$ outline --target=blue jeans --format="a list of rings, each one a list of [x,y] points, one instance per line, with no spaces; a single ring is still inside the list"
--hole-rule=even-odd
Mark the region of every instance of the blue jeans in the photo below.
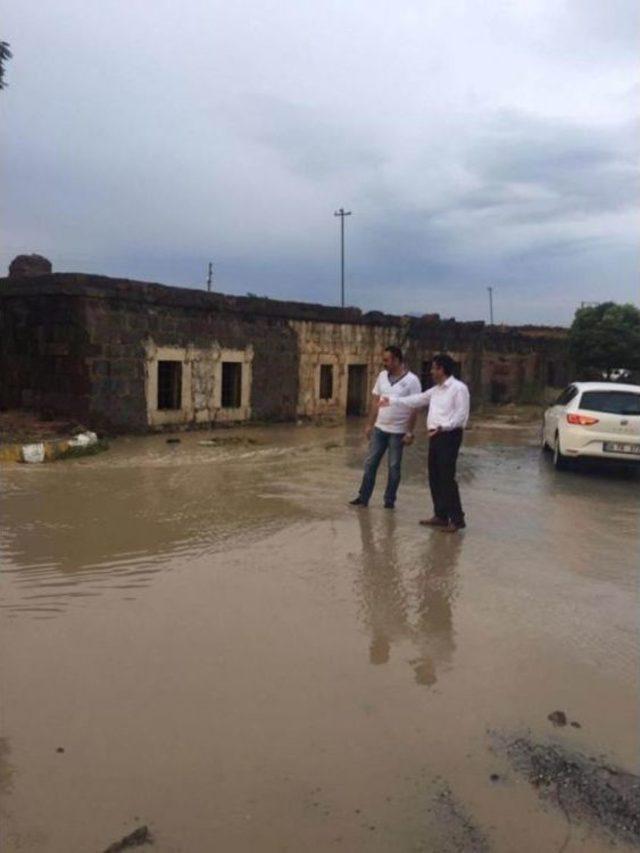
[[[401,477],[401,464],[404,445],[403,440],[404,434],[390,433],[374,428],[370,443],[369,452],[365,461],[363,477],[359,492],[359,496],[363,503],[368,504],[374,489],[377,470],[384,454],[388,449],[388,476],[384,499],[385,504],[395,505],[396,496]]]

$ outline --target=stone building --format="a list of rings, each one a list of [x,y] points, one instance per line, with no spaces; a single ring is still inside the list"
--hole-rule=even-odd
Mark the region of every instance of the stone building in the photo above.
[[[428,386],[430,361],[435,352],[448,351],[458,363],[460,376],[470,385],[473,401],[509,402],[541,395],[545,387],[562,385],[569,377],[565,329],[488,327],[482,322],[463,323],[428,315],[417,318],[254,297],[235,297],[182,288],[81,274],[43,272],[0,279],[0,408],[28,408],[52,416],[70,417],[99,428],[125,432],[252,420],[278,420],[366,414],[384,346],[397,343],[407,352],[409,364]]]

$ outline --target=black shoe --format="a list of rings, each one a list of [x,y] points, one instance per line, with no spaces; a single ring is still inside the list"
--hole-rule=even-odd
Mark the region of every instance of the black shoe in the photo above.
[[[465,528],[467,526],[463,520],[457,523],[450,521],[444,526],[440,526],[439,529],[441,532],[448,533],[455,533]]]
[[[349,505],[354,506],[361,506],[365,508],[369,505],[359,497],[358,497],[350,501],[349,501]]]
[[[393,509],[395,508],[395,504],[390,502],[385,502],[384,504],[384,508],[387,509]]]

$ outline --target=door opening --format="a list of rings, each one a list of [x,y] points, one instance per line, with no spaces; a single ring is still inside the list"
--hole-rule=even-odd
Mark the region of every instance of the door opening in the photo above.
[[[346,412],[347,416],[362,416],[366,414],[367,408],[367,365],[348,365],[347,405]]]

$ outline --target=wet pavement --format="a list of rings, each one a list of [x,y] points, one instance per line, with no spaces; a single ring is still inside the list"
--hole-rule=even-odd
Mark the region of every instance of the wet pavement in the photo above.
[[[96,853],[145,824],[159,853],[215,851],[386,851],[591,851],[631,849],[631,843],[595,822],[575,817],[540,793],[496,745],[496,736],[564,749],[638,773],[638,581],[640,477],[617,471],[556,472],[538,449],[535,429],[470,430],[460,460],[460,485],[470,527],[461,535],[447,536],[416,524],[430,509],[426,498],[424,438],[405,455],[405,475],[395,513],[382,509],[382,480],[367,511],[345,506],[357,489],[364,449],[358,422],[331,428],[285,426],[217,431],[210,446],[211,433],[182,434],[173,445],[163,436],[117,439],[108,454],[44,466],[0,468],[1,641],[0,850]],[[581,726],[555,727],[547,716],[559,708]]]

